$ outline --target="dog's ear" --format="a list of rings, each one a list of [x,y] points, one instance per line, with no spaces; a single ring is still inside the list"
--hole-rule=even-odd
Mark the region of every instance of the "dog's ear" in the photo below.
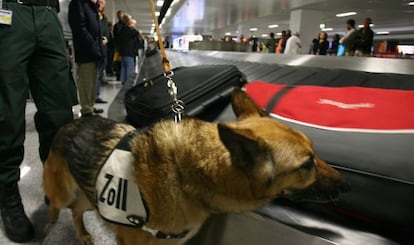
[[[242,90],[238,88],[235,88],[232,94],[232,99],[231,101],[233,110],[238,119],[240,120],[247,117],[254,116],[262,117],[267,115],[265,111],[260,108],[247,93]]]
[[[234,128],[225,124],[219,123],[218,128],[220,139],[230,153],[232,158],[243,158],[247,161],[245,163],[252,162],[255,155],[257,154],[259,146],[258,145],[259,143],[257,137],[253,134],[251,130],[247,129],[240,129]]]
[[[232,163],[235,164],[246,171],[261,183],[266,185],[272,182],[274,178],[275,164],[267,149],[265,141],[257,136],[250,129],[239,129],[219,122],[218,127],[219,137],[231,155]]]
[[[244,129],[236,128],[219,122],[218,126],[218,130],[220,139],[230,153],[233,160],[238,160],[234,163],[241,165],[254,165],[257,157],[266,149],[265,142],[254,134],[252,130],[248,129]]]

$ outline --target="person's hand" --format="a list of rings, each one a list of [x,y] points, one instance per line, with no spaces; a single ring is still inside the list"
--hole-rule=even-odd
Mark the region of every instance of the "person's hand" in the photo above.
[[[102,45],[105,46],[107,45],[108,41],[109,40],[105,37],[103,37],[102,40]]]

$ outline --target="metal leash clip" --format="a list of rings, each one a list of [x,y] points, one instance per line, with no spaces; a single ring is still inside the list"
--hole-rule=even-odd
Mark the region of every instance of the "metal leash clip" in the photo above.
[[[174,113],[174,118],[176,123],[180,122],[182,119],[182,113],[183,115],[185,109],[184,102],[178,99],[177,96],[177,87],[175,83],[172,78],[173,74],[174,75],[173,71],[169,71],[168,73],[164,73],[164,77],[165,76],[167,80],[168,92],[170,94],[172,101],[171,109]]]

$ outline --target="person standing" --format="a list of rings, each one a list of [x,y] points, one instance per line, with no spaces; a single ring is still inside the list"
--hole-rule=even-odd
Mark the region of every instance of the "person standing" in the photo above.
[[[121,70],[120,79],[123,85],[135,71],[135,58],[138,54],[138,41],[139,33],[137,29],[135,29],[136,20],[134,20],[130,15],[126,14],[123,16],[124,25],[118,35],[119,53],[121,56]]]
[[[20,166],[23,160],[24,154],[25,126],[25,115],[26,101],[29,90],[37,109],[34,120],[39,139],[39,153],[41,162],[45,162],[54,136],[58,129],[65,124],[73,120],[72,106],[77,103],[76,87],[70,74],[68,54],[61,25],[58,20],[57,13],[59,6],[59,0],[38,0],[34,6],[31,1],[19,0],[2,0],[2,13],[8,13],[12,15],[9,21],[3,21],[0,25],[0,153],[0,210],[6,236],[13,242],[29,242],[34,238],[35,234],[33,226],[25,213],[20,194],[18,184],[20,177]]]
[[[285,30],[284,29],[281,33],[281,36],[278,42],[277,41],[276,53],[279,54],[283,54],[283,49],[282,45],[284,40],[285,40],[286,34],[287,34]]]
[[[284,52],[284,54],[300,54],[301,52],[301,47],[302,47],[300,38],[298,37],[300,36],[298,32],[296,32],[287,39],[286,46]]]
[[[252,44],[251,52],[258,52],[259,47],[257,46],[259,45],[258,42],[259,42],[258,39],[259,38],[252,37],[251,36],[250,41]]]
[[[281,46],[281,53],[285,53],[285,47],[286,49],[287,40],[292,36],[292,32],[289,28],[286,32],[287,33],[283,36]]]
[[[365,18],[364,22],[363,23],[363,27],[358,31],[357,36],[357,40],[356,47],[355,56],[370,56],[373,44],[374,33],[371,28],[370,26],[372,23],[372,19],[370,18]]]
[[[115,47],[113,32],[113,27],[112,22],[108,21],[107,23],[107,27],[109,36],[108,36],[107,51],[107,62],[105,70],[106,70],[106,75],[112,76],[114,75],[113,70],[113,61],[114,57]]]
[[[104,15],[105,1],[106,0],[98,0],[98,11],[100,27],[102,32],[102,44],[103,56],[101,60],[99,61],[98,70],[98,74],[96,90],[96,96],[95,103],[106,103],[108,102],[104,100],[100,97],[101,95],[101,87],[103,83],[105,69],[107,65],[108,59],[108,46],[109,38],[108,22],[106,16]]]
[[[118,10],[117,13],[118,22],[113,26],[113,34],[114,40],[113,38],[115,48],[113,60],[113,65],[114,65],[113,69],[115,73],[117,81],[121,81],[120,80],[121,60],[119,56],[119,34],[121,30],[124,26],[123,18],[125,14],[123,10]]]
[[[124,11],[120,10],[118,10],[117,13],[118,22],[114,25],[113,29],[113,33],[115,41],[115,43],[116,43],[118,36],[123,26],[125,25],[123,21],[123,18],[125,14]]]
[[[270,38],[270,39],[266,41],[265,46],[267,47],[268,51],[268,53],[275,53],[276,48],[278,40],[275,37],[275,33],[272,32],[269,34]]]
[[[140,63],[143,61],[145,48],[145,37],[140,33],[139,32],[138,39],[138,59]]]
[[[318,41],[316,42],[314,50],[314,54],[321,55],[327,55],[328,49],[329,49],[329,45],[328,36],[326,32],[323,31],[319,33]]]
[[[335,34],[332,38],[331,46],[329,50],[328,51],[329,54],[332,55],[337,55],[337,51],[338,52],[340,37],[341,38],[339,34]]]
[[[353,56],[355,51],[355,47],[357,35],[357,33],[355,29],[355,20],[351,19],[349,19],[348,21],[347,19],[346,26],[347,31],[344,36],[344,37],[341,38],[339,42],[340,44],[344,45],[345,51],[345,56]]]
[[[77,83],[81,108],[81,113],[82,117],[86,117],[91,116],[95,113],[102,113],[103,109],[94,108],[96,96],[98,65],[103,56],[103,51],[102,46],[103,40],[99,21],[97,0],[72,0],[69,5],[69,10],[68,14],[69,24],[72,30],[72,34],[75,53],[75,61],[77,64]]]

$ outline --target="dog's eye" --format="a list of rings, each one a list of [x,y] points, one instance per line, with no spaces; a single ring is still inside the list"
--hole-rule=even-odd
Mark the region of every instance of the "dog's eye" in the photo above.
[[[313,168],[314,164],[314,158],[311,156],[302,166],[303,169],[311,170]]]

